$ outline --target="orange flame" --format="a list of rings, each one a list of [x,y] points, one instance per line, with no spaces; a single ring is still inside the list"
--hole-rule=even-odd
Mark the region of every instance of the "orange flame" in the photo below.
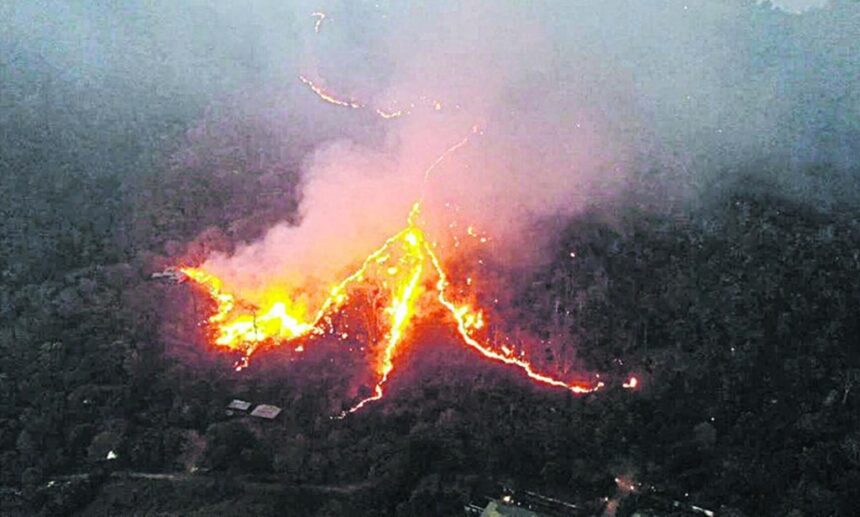
[[[389,239],[365,259],[360,268],[330,289],[329,294],[311,320],[305,320],[308,312],[304,305],[291,300],[288,293],[279,293],[268,297],[273,299],[260,313],[236,312],[237,306],[234,295],[223,292],[223,282],[217,277],[198,268],[179,268],[182,272],[197,283],[205,287],[211,298],[217,302],[217,310],[208,320],[216,332],[215,345],[242,351],[249,357],[261,342],[270,339],[293,340],[311,333],[323,334],[321,325],[328,315],[338,310],[348,300],[347,289],[352,285],[363,280],[370,265],[374,263],[381,263],[387,260],[386,250],[404,235],[405,230]]]
[[[243,351],[246,356],[236,369],[241,369],[262,341],[288,342],[312,333],[323,334],[323,323],[330,323],[330,316],[341,308],[348,299],[350,286],[371,279],[389,290],[390,302],[382,311],[387,315],[388,331],[380,347],[382,351],[375,367],[378,377],[371,395],[359,401],[341,416],[354,412],[384,396],[384,387],[394,369],[396,357],[410,323],[416,315],[417,302],[420,297],[422,281],[428,271],[436,276],[436,301],[450,314],[464,343],[485,358],[518,368],[531,380],[546,385],[566,389],[576,394],[592,393],[603,387],[604,383],[568,382],[537,371],[522,355],[516,357],[511,349],[502,346],[500,351],[475,337],[486,324],[484,313],[467,304],[457,304],[447,294],[450,283],[440,260],[417,221],[421,203],[416,201],[409,216],[407,227],[393,236],[366,258],[359,269],[331,288],[327,298],[312,318],[308,319],[308,308],[287,298],[274,301],[257,313],[249,315],[231,294],[223,292],[222,280],[198,268],[183,268],[183,272],[206,289],[218,306],[208,321],[214,331],[214,344]],[[623,385],[633,389],[637,382],[634,377]]]
[[[484,325],[482,313],[473,309],[468,305],[456,305],[446,297],[445,293],[449,284],[444,270],[435,254],[428,246],[427,251],[438,277],[436,286],[439,301],[455,319],[458,331],[465,343],[487,358],[520,368],[529,378],[544,384],[567,389],[574,393],[584,394],[596,391],[605,385],[601,382],[593,385],[585,383],[568,383],[535,371],[530,363],[523,359],[514,357],[509,349],[500,353],[477,341],[472,334]]]
[[[406,282],[396,287],[392,303],[387,310],[391,315],[391,324],[381,362],[378,369],[380,377],[376,384],[372,395],[362,400],[347,411],[351,413],[360,409],[370,402],[381,399],[383,395],[383,386],[394,367],[394,356],[408,323],[415,314],[415,302],[417,298],[417,288],[423,272],[425,259],[423,253],[426,243],[423,232],[413,223],[418,214],[421,206],[417,202],[410,213],[408,229],[402,235],[403,245],[405,256],[401,262],[406,264],[408,273]]]

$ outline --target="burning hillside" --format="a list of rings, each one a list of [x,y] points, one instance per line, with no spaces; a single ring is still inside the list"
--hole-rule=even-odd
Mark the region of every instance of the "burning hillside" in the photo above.
[[[44,2],[0,1],[0,121],[0,348],[0,515],[270,515],[403,517],[526,511],[551,515],[854,515],[860,507],[860,310],[860,4],[856,0],[520,2],[355,2],[327,0]],[[775,8],[788,4],[820,7],[798,14]]]
[[[466,254],[458,237],[449,235],[456,225],[437,213],[433,229],[443,228],[453,244],[447,247],[429,234],[427,221],[422,220],[422,209],[452,208],[452,203],[443,198],[425,201],[432,173],[453,153],[467,144],[471,136],[484,133],[474,124],[469,133],[436,158],[422,174],[406,178],[401,191],[397,182],[386,176],[366,189],[385,204],[387,213],[378,213],[379,206],[359,196],[344,197],[344,191],[353,191],[358,183],[354,176],[338,171],[333,181],[318,178],[308,186],[311,207],[299,227],[298,236],[288,233],[287,241],[248,247],[240,259],[220,257],[214,266],[186,267],[181,270],[210,296],[216,307],[207,322],[212,345],[241,353],[236,370],[242,370],[257,351],[267,347],[288,347],[298,355],[322,336],[331,335],[346,340],[359,324],[344,315],[347,308],[365,314],[361,336],[377,378],[371,394],[355,403],[344,415],[355,411],[383,397],[386,384],[412,338],[416,320],[455,327],[462,343],[473,350],[477,358],[517,369],[533,382],[582,394],[595,392],[605,385],[598,374],[573,380],[545,372],[531,362],[524,350],[507,340],[496,344],[487,327],[489,315],[473,291],[473,277],[451,278],[445,264]],[[369,112],[388,122],[406,115],[420,119],[419,148],[427,147],[425,139],[438,140],[434,127],[443,135],[462,125],[463,119],[440,126],[427,123],[427,115],[442,112],[444,104],[433,96],[421,95],[417,101],[390,104],[405,107],[397,110],[372,108]],[[319,99],[332,106],[360,111],[375,103],[333,92],[316,74],[299,74],[297,79]],[[488,195],[481,178],[470,179],[459,171],[457,176],[444,178],[455,183],[442,194]],[[382,228],[396,228],[384,220],[389,220],[413,190],[419,199],[411,206],[405,227],[388,232]],[[344,239],[344,224],[349,224],[350,213],[369,221],[374,230],[354,239]],[[387,233],[389,237],[362,259],[356,244]],[[468,225],[466,235],[480,245],[489,241]],[[318,35],[325,13],[314,12],[314,33]],[[632,376],[621,383],[625,389],[634,389],[639,382]],[[302,255],[301,259],[288,259],[287,272],[279,254]],[[310,268],[327,270],[328,280],[318,278]],[[480,206],[480,198],[469,198],[470,205]],[[321,252],[305,251],[315,242]],[[229,271],[229,283],[217,270]],[[313,204],[322,198],[326,211]],[[315,231],[315,226],[325,227],[326,235]],[[543,204],[546,199],[534,199],[532,203]],[[339,215],[331,215],[336,204]],[[412,163],[416,156],[406,157]]]
[[[208,292],[217,307],[209,320],[213,345],[239,351],[244,355],[236,367],[240,371],[255,351],[264,346],[291,346],[294,352],[300,353],[313,342],[313,337],[331,334],[346,338],[349,334],[338,328],[336,316],[343,307],[352,302],[352,294],[362,288],[371,288],[376,295],[374,305],[363,309],[374,312],[384,326],[384,338],[369,348],[375,356],[373,360],[377,378],[372,394],[353,405],[347,412],[355,412],[371,402],[383,398],[385,384],[395,368],[401,347],[408,346],[412,321],[422,318],[436,318],[440,324],[450,324],[455,326],[463,343],[476,351],[478,357],[517,368],[534,382],[565,389],[577,394],[592,393],[605,385],[602,381],[565,380],[537,371],[522,352],[506,346],[497,347],[485,340],[485,313],[469,296],[467,287],[472,284],[471,276],[460,289],[453,285],[436,250],[438,245],[430,240],[420,225],[420,202],[415,202],[409,215],[406,227],[391,237],[364,259],[360,267],[330,288],[319,307],[310,307],[297,299],[297,294],[286,291],[273,291],[267,303],[261,306],[246,303],[235,295],[225,291],[219,278],[199,268],[183,268],[183,272]],[[635,388],[638,380],[633,376],[622,384],[626,388]]]

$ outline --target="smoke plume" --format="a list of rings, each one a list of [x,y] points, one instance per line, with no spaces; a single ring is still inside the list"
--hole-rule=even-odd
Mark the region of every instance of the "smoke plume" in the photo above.
[[[422,198],[425,223],[438,241],[470,224],[494,237],[498,254],[541,246],[534,222],[550,215],[570,215],[588,205],[612,204],[614,197],[629,189],[635,174],[646,168],[661,169],[662,192],[687,193],[712,179],[697,170],[725,171],[757,159],[777,157],[794,166],[821,159],[821,153],[839,157],[843,145],[814,132],[817,116],[803,101],[808,95],[822,95],[844,110],[848,71],[831,56],[815,40],[816,24],[836,15],[834,10],[795,15],[733,1],[691,5],[681,2],[580,2],[529,4],[492,2],[406,6],[399,4],[306,3],[295,8],[303,54],[285,76],[302,75],[326,90],[326,94],[355,103],[350,107],[329,104],[301,84],[295,92],[295,109],[327,109],[343,123],[340,138],[319,143],[305,163],[300,225],[280,224],[232,256],[213,257],[206,267],[245,286],[264,286],[275,275],[295,286],[308,276],[328,281],[403,225],[411,203]],[[826,131],[851,137],[852,124],[828,118]],[[785,168],[783,182],[800,181],[791,170]],[[840,70],[828,78],[816,65]],[[325,13],[318,27],[310,12]],[[395,118],[378,117],[378,111],[401,114]],[[429,174],[425,170],[451,147]],[[787,36],[776,33],[787,26],[792,32]]]
[[[811,200],[829,201],[845,192],[841,177],[809,177],[804,171],[812,164],[827,162],[837,171],[853,167],[858,145],[860,50],[860,7],[844,0],[783,5],[798,14],[753,1],[723,0],[708,2],[614,0],[599,2],[404,2],[260,1],[241,7],[226,4],[153,2],[56,7],[53,3],[13,2],[3,7],[5,48],[36,52],[67,81],[91,81],[82,90],[128,91],[143,87],[163,93],[148,106],[136,105],[128,117],[163,104],[206,106],[241,91],[248,105],[267,106],[276,98],[284,116],[273,128],[291,127],[284,139],[303,135],[300,216],[272,227],[261,239],[241,246],[233,254],[211,256],[205,266],[231,284],[252,292],[275,280],[297,287],[313,279],[328,282],[402,226],[413,202],[422,199],[423,221],[433,239],[444,242],[468,224],[493,237],[498,254],[540,247],[542,238],[533,223],[551,215],[571,215],[589,205],[605,205],[641,184],[643,170],[658,170],[656,191],[695,198],[715,181],[756,161],[778,164],[766,169],[776,187]],[[451,147],[457,146],[426,175],[426,169]],[[328,103],[319,92],[352,105]]]

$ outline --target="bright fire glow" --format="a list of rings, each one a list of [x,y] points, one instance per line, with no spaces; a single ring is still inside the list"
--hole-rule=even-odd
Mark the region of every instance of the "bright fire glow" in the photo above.
[[[312,314],[306,306],[292,301],[286,292],[265,306],[253,307],[240,303],[235,296],[224,291],[221,279],[198,268],[183,268],[183,272],[205,289],[216,304],[216,309],[208,320],[215,345],[242,351],[245,356],[236,368],[240,370],[262,342],[287,343],[303,336],[333,332],[331,318],[348,301],[351,289],[361,283],[369,283],[387,292],[387,304],[382,310],[388,331],[373,350],[379,350],[375,363],[377,379],[371,395],[359,401],[343,415],[354,412],[384,396],[384,387],[392,372],[410,325],[417,315],[420,299],[425,291],[434,291],[438,307],[452,319],[463,342],[483,358],[517,368],[534,382],[565,389],[577,394],[591,393],[603,387],[604,382],[565,381],[537,371],[522,353],[515,355],[512,349],[503,346],[498,349],[480,338],[481,330],[487,325],[484,312],[468,303],[455,301],[449,293],[450,282],[441,260],[418,223],[421,207],[419,202],[414,204],[405,228],[390,238],[379,248],[370,254],[356,271],[331,288],[328,296],[316,312]],[[634,376],[623,385],[633,389],[637,383]],[[295,344],[294,351],[304,350],[307,342]]]
[[[305,337],[330,333],[347,340],[349,333],[335,331],[332,317],[344,307],[354,289],[367,284],[382,293],[385,304],[381,310],[386,331],[379,343],[369,343],[368,350],[375,352],[374,368],[377,378],[371,394],[342,413],[342,417],[384,397],[385,385],[394,369],[412,321],[418,316],[419,302],[425,293],[435,291],[434,304],[455,326],[462,341],[480,357],[516,368],[536,383],[568,390],[576,394],[592,393],[603,387],[604,382],[565,381],[537,371],[524,355],[504,345],[495,348],[481,336],[487,324],[485,313],[472,302],[454,299],[448,292],[451,283],[442,262],[418,222],[422,205],[420,200],[413,205],[404,229],[392,236],[366,257],[359,268],[329,289],[325,299],[315,311],[288,289],[274,290],[264,295],[262,303],[251,304],[244,302],[225,289],[221,279],[203,269],[188,267],[180,270],[206,291],[216,306],[208,321],[214,346],[240,351],[243,355],[235,369],[240,370],[247,366],[251,355],[264,344],[278,345],[293,344],[293,352],[302,353],[309,344]],[[339,96],[303,75],[298,79],[323,101],[336,106],[354,109],[364,108],[365,104],[352,98]],[[425,184],[436,167],[469,141],[471,134],[481,133],[478,126],[473,126],[471,133],[442,153],[424,172]],[[374,108],[375,113],[386,120],[408,115],[409,111]],[[311,14],[315,19],[314,30],[318,34],[327,14],[318,11]],[[483,243],[488,241],[469,226],[467,234]],[[622,386],[631,389],[636,388],[638,380],[633,376]],[[442,102],[434,99],[429,103],[436,112],[443,109]],[[421,304],[422,317],[429,317],[434,311],[426,310],[427,304]],[[474,284],[471,276],[466,279],[466,286]]]
[[[585,383],[570,383],[536,372],[528,361],[515,357],[509,352],[499,353],[487,345],[481,343],[473,337],[473,333],[483,327],[483,314],[466,304],[458,306],[445,295],[448,284],[447,276],[439,260],[428,245],[426,249],[438,277],[436,285],[438,300],[454,318],[457,324],[457,328],[465,343],[487,358],[517,367],[523,371],[530,379],[544,384],[567,389],[574,393],[581,394],[590,393],[599,389],[605,385],[601,381],[595,384]]]
[[[638,387],[639,382],[637,378],[638,377],[632,376],[622,384],[622,387],[628,389],[634,389]]]

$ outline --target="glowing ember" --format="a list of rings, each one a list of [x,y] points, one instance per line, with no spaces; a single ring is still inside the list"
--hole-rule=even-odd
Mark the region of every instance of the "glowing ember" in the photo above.
[[[323,101],[337,106],[355,109],[362,109],[367,107],[367,103],[355,99],[342,96],[335,93],[321,85],[318,81],[314,81],[303,75],[299,75],[298,79]],[[384,119],[395,119],[412,114],[408,109],[394,109],[374,108],[373,111],[379,116]],[[443,108],[441,102],[434,101],[431,105],[435,111],[439,111]],[[409,106],[414,109],[414,103]],[[321,20],[316,23],[320,24]]]
[[[355,109],[361,109],[366,107],[366,104],[353,98],[347,98],[336,94],[323,86],[318,82],[313,81],[304,75],[299,75],[298,79],[310,89],[315,94],[321,99],[326,102],[337,106]],[[389,110],[381,108],[375,108],[373,111],[383,119],[395,119],[409,114],[409,111],[399,110]]]
[[[331,104],[354,109],[358,109],[363,107],[363,105],[355,100],[340,98],[328,91],[322,86],[302,75],[299,75],[299,80],[304,84],[321,99]]]
[[[634,389],[638,387],[639,382],[637,378],[638,377],[632,376],[622,384],[622,387],[628,389]]]
[[[326,17],[326,14],[323,12],[314,12],[310,15],[315,18],[316,18],[314,26],[315,33],[319,34],[322,24]]]
[[[469,134],[461,140],[450,147],[435,160],[424,172],[424,178],[425,184],[431,174],[439,164],[443,162],[447,157],[468,143],[470,139]],[[471,128],[471,134],[476,134],[480,132],[480,128],[476,125]]]
[[[385,119],[389,119],[398,118],[404,115],[403,110],[389,111],[377,108],[375,111],[380,116]]]
[[[625,493],[637,492],[637,484],[628,477],[624,476],[619,476],[614,478],[614,480],[619,490]]]

